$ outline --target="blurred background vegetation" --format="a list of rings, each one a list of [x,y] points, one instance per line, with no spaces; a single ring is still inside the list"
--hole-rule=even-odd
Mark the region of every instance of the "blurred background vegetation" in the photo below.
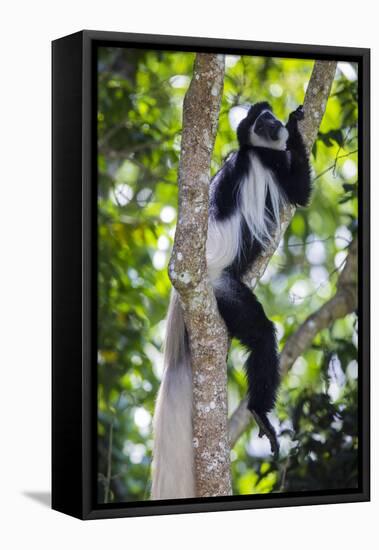
[[[155,398],[162,371],[162,343],[170,286],[166,270],[175,231],[177,199],[177,173],[180,149],[182,102],[192,74],[194,54],[119,48],[100,48],[98,58],[98,222],[99,226],[98,327],[98,502],[136,501],[149,498],[152,439],[151,424]],[[274,462],[266,438],[259,439],[253,423],[232,450],[233,491],[237,494],[352,488],[358,484],[357,457],[357,316],[353,314],[337,321],[318,335],[310,349],[297,360],[283,381],[276,409],[271,418],[280,436],[281,451],[279,460]],[[281,347],[302,321],[334,294],[339,272],[344,264],[347,247],[357,229],[357,66],[340,62],[312,157],[315,184],[312,205],[307,209],[299,209],[256,291],[268,315],[276,324]],[[311,60],[226,56],[226,76],[218,130],[211,171],[216,172],[229,152],[237,147],[233,106],[263,100],[270,101],[277,116],[283,119],[302,102],[313,64]],[[247,390],[243,369],[244,351],[233,343],[228,364],[229,409],[233,411]]]

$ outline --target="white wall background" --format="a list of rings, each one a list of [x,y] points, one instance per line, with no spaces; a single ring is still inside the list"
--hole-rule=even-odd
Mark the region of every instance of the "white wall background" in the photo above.
[[[378,455],[377,451],[378,407],[376,365],[373,361],[373,503],[358,504],[99,521],[84,523],[52,511],[38,500],[45,499],[50,485],[50,109],[50,40],[84,28],[105,30],[337,45],[371,47],[373,56],[373,116],[372,147],[374,164],[372,178],[373,212],[378,206],[376,151],[378,144],[377,116],[378,110],[378,31],[375,3],[369,0],[337,2],[322,0],[307,3],[296,0],[261,2],[213,0],[183,3],[178,0],[102,0],[22,1],[2,2],[1,10],[0,163],[0,237],[1,241],[0,294],[1,334],[0,361],[0,442],[0,545],[8,550],[15,548],[64,549],[70,548],[112,549],[117,547],[132,548],[215,548],[314,549],[333,548],[354,549],[366,540],[369,547],[374,547],[378,539]],[[379,228],[378,215],[373,215],[373,357],[377,349],[375,334],[378,308],[376,234]],[[38,493],[39,499],[33,499],[26,493]]]

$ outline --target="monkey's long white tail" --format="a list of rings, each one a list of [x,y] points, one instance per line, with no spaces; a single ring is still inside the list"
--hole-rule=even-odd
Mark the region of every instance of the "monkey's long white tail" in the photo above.
[[[155,500],[162,499],[190,498],[195,496],[193,447],[192,442],[192,377],[189,350],[186,338],[184,320],[177,293],[172,291],[167,320],[164,360],[164,371],[156,403],[153,423],[154,433],[154,439],[152,473],[152,491],[151,498]]]

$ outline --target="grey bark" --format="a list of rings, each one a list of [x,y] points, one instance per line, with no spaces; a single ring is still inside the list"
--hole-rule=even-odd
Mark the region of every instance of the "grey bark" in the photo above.
[[[192,79],[184,100],[183,113],[183,127],[179,173],[179,202],[178,219],[173,250],[169,267],[169,275],[172,283],[179,295],[188,334],[191,355],[193,386],[193,438],[195,465],[196,493],[199,497],[231,495],[230,454],[228,435],[226,359],[228,347],[228,338],[225,326],[219,315],[213,290],[208,281],[205,252],[208,224],[208,195],[210,175],[210,163],[217,129],[224,74],[224,56],[209,54],[197,54]]]

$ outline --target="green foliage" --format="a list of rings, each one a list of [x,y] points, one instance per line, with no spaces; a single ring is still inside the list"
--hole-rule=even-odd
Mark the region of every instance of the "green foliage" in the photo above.
[[[99,53],[98,72],[98,222],[99,226],[98,427],[98,499],[102,502],[149,499],[152,439],[151,420],[162,367],[162,343],[170,286],[166,270],[175,228],[177,201],[177,183],[183,98],[191,77],[194,54],[111,48],[102,48]],[[352,487],[357,485],[357,336],[355,315],[350,315],[322,332],[284,378],[273,422],[281,436],[281,454],[278,462],[273,462],[266,439],[259,439],[254,425],[243,435],[232,451],[233,488],[236,494],[242,494]],[[315,173],[314,195],[310,208],[298,210],[257,291],[268,315],[276,324],[281,347],[302,321],[333,295],[349,241],[357,229],[357,85],[353,65],[341,64],[311,158]],[[235,105],[269,99],[278,117],[284,118],[302,102],[313,64],[310,60],[227,56],[224,92],[212,165],[213,174],[237,143],[229,121],[229,110]],[[247,389],[243,369],[243,350],[233,343],[228,363],[229,409],[234,409]]]

